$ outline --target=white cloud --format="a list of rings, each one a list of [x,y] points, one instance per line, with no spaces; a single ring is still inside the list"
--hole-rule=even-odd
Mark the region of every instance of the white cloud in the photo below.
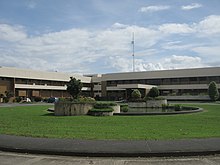
[[[109,58],[109,64],[117,70],[117,71],[122,72],[131,72],[133,69],[133,60],[131,58],[121,57],[118,56],[114,58],[113,57]],[[164,69],[161,63],[155,63],[157,64],[147,62],[142,59],[135,59],[135,71],[145,71],[160,70]]]
[[[137,46],[139,47],[140,52],[140,55],[144,55],[145,51],[148,55],[153,54],[155,50],[149,48],[156,43],[162,36],[158,31],[151,29],[142,27],[134,26],[120,26],[120,28],[112,28],[99,31],[92,31],[76,29],[72,29],[58,32],[55,32],[37,36],[27,37],[27,34],[23,31],[19,31],[22,35],[17,39],[12,36],[3,39],[8,40],[10,39],[18,42],[12,42],[9,46],[12,51],[7,53],[8,48],[6,46],[2,52],[5,52],[4,59],[8,61],[7,64],[8,67],[10,62],[19,66],[23,66],[34,69],[37,64],[39,69],[50,70],[51,68],[55,68],[52,70],[74,71],[91,72],[90,68],[86,67],[94,62],[96,66],[99,61],[106,61],[110,56],[112,60],[117,56],[123,57],[127,57],[131,55],[132,49],[131,41],[132,37],[132,33],[135,32],[135,41]],[[12,26],[7,25],[7,27],[13,29]],[[3,65],[7,63],[1,62],[0,65]],[[20,59],[25,59],[21,63]],[[122,71],[126,69],[121,68]],[[16,60],[10,60],[11,58]],[[115,25],[119,26],[119,24]]]
[[[200,33],[204,35],[220,34],[220,15],[211,15],[207,17],[201,21],[197,24],[195,25],[195,29]]]
[[[207,17],[206,17],[201,21],[197,23],[189,24],[185,24],[169,23],[158,26],[158,30],[166,34],[189,34],[193,33],[198,36],[202,37],[206,37],[210,35],[213,35],[220,34],[220,15],[211,15]]]
[[[220,56],[220,52],[219,54],[220,50],[220,46],[202,46],[198,47],[194,47],[192,50],[197,53],[201,56],[211,58],[219,58]]]
[[[139,10],[139,12],[145,12],[146,13],[151,12],[155,12],[159,11],[166,10],[170,9],[170,6],[164,5],[160,5],[156,6],[149,6],[141,7]]]
[[[202,60],[200,57],[187,56],[177,55],[173,55],[169,58],[166,58],[164,61],[163,66],[167,69],[174,69],[191,68],[204,67],[204,63],[203,65]]]
[[[119,29],[123,29],[128,27],[128,25],[122,24],[117,22],[113,24],[112,27],[112,28]]]
[[[184,42],[180,41],[174,41],[172,42],[167,42],[161,45],[163,49],[172,50],[183,50],[181,51],[186,50],[188,50],[198,46],[199,45],[201,45],[196,43],[185,44]]]
[[[170,23],[168,24],[164,24],[160,26],[159,27],[158,29],[164,33],[172,33],[170,34],[175,33],[193,33],[194,31],[193,27],[192,29],[188,24],[182,24]]]
[[[202,4],[196,3],[192,3],[192,4],[184,6],[181,7],[182,10],[190,10],[198,8],[201,8],[202,6]]]
[[[158,26],[144,27],[115,23],[107,29],[97,31],[93,31],[84,29],[72,29],[49,33],[42,35],[29,37],[22,26],[12,26],[5,24],[0,24],[0,37],[1,47],[0,45],[1,58],[0,65],[23,67],[35,69],[48,70],[55,70],[69,72],[71,71],[85,73],[102,73],[102,68],[107,66],[110,71],[115,69],[118,71],[132,71],[132,47],[131,43],[133,31],[135,34],[135,48],[136,66],[136,70],[140,71],[147,70],[154,70],[178,68],[197,67],[204,66],[203,61],[205,56],[210,55],[217,57],[220,50],[218,46],[207,46],[209,43],[202,40],[201,44],[195,41],[200,40],[199,35],[210,40],[215,38],[215,45],[219,43],[217,34],[220,34],[220,16],[213,16],[213,15],[203,19],[202,21],[192,24],[175,24],[177,23],[163,24]],[[182,51],[187,50],[196,53],[197,57],[191,56],[174,55],[170,57],[166,57],[171,53],[167,51],[172,49],[172,54],[185,54],[185,52],[174,52],[177,51]],[[174,40],[172,35],[175,35],[177,41],[164,44],[164,42]],[[157,61],[153,62],[152,60],[158,57]],[[211,37],[210,39],[210,34],[216,34]],[[163,54],[167,59],[162,58]],[[182,34],[192,34],[183,36]],[[190,44],[185,42],[190,40]],[[104,66],[105,62],[109,65]],[[188,40],[184,41],[186,36]]]
[[[207,65],[203,63],[201,58],[199,57],[190,56],[178,55],[172,55],[171,57],[163,58],[158,59],[156,62],[148,62],[142,59],[135,59],[135,71],[146,71],[159,70],[163,70],[168,69],[166,70],[174,69],[193,68],[203,67],[207,67]],[[125,72],[132,71],[132,59],[130,59],[122,57],[116,57],[118,58],[110,59],[110,65],[120,72]]]
[[[12,26],[5,24],[0,24],[0,40],[8,41],[10,42],[14,42],[25,39],[27,36],[23,27],[21,26]]]
[[[132,71],[132,59],[130,58],[131,59],[127,58],[118,56],[114,57],[110,57],[108,62],[110,66],[116,69],[117,71],[124,72]]]
[[[135,62],[135,70],[138,71],[146,71],[159,70],[163,70],[164,68],[160,62],[154,64],[154,63],[145,62],[144,60],[140,59],[136,59]]]

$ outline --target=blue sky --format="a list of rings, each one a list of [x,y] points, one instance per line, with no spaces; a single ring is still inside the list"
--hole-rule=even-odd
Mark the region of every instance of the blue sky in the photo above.
[[[131,41],[133,31],[135,35],[135,71],[141,71],[171,69],[205,67],[220,66],[220,0],[214,0],[209,1],[205,0],[126,0],[64,0],[0,0],[0,66],[4,66],[35,69],[40,70],[79,73],[96,73],[125,72],[132,71],[132,48]]]

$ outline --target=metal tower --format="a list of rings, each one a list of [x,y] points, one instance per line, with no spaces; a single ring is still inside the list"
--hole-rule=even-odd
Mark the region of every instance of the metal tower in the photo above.
[[[132,49],[133,63],[133,72],[135,72],[135,65],[134,52],[134,32],[133,32],[131,44],[132,44]]]

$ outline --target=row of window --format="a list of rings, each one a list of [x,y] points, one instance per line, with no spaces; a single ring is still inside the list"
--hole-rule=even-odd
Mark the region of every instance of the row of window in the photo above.
[[[17,84],[21,84],[34,85],[32,84],[39,85],[44,85],[46,84],[52,86],[62,86],[67,85],[67,82],[59,81],[55,81],[41,80],[25,79],[16,79],[15,82]],[[91,84],[85,83],[83,83],[83,86],[86,87],[91,87]]]
[[[210,77],[195,77],[177,78],[172,78],[154,79],[147,79],[129,80],[119,80],[107,81],[107,86],[116,86],[118,84],[142,84],[159,85],[170,85],[187,84],[207,84],[212,81],[215,81],[216,83],[220,83],[220,76],[214,76]]]

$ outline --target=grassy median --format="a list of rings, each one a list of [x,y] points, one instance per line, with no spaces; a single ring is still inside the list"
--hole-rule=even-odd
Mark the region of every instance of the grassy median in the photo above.
[[[105,117],[83,116],[68,116],[58,117],[46,111],[49,106],[36,106],[2,107],[0,109],[0,134],[5,134],[38,137],[63,138],[82,139],[114,139],[127,140],[166,139],[175,139],[198,138],[220,137],[220,105],[210,105],[192,105],[204,108],[204,112],[189,114],[158,116],[121,116]]]

